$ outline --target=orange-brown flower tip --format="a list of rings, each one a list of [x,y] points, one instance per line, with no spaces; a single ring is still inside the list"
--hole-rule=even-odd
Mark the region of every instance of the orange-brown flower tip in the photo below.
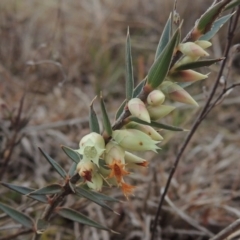
[[[115,177],[118,183],[120,183],[122,180],[123,176],[127,175],[130,173],[123,168],[125,168],[125,164],[122,163],[121,160],[115,160],[110,164],[108,166],[111,170],[111,171],[108,177],[109,178]]]
[[[82,178],[83,176],[85,182],[86,181],[92,182],[92,171],[90,170],[91,171],[87,170],[85,171],[83,171],[81,175]]]
[[[123,182],[122,181],[121,186],[122,190],[126,198],[128,199],[128,195],[131,194],[132,194],[133,190],[134,190],[135,186],[130,185]]]
[[[150,164],[148,163],[150,162],[144,161],[140,163],[137,163],[135,164],[143,167],[146,167]]]

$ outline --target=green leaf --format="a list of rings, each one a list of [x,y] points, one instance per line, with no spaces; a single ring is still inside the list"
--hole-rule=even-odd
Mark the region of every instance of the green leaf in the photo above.
[[[93,103],[96,98],[96,96],[91,103],[90,106],[89,121],[90,128],[91,132],[95,132],[99,134],[100,134],[100,129],[98,120],[95,110],[94,112]]]
[[[94,191],[91,192],[92,194],[93,195],[97,198],[103,201],[115,202],[119,202],[119,200],[115,198],[107,196],[107,195],[102,194],[98,192],[92,192]]]
[[[46,186],[42,188],[36,190],[28,194],[31,195],[47,195],[59,193],[63,190],[62,189],[61,185],[57,184],[53,184]]]
[[[124,110],[124,108],[126,104],[127,100],[125,99],[121,104],[116,113],[115,119],[117,120],[120,116]]]
[[[40,234],[44,233],[48,227],[49,225],[50,224],[46,221],[42,219],[38,219],[37,222],[36,226],[37,230],[37,233]]]
[[[0,203],[0,209],[13,219],[18,222],[20,223],[27,228],[33,228],[34,224],[34,222],[30,217],[11,207],[2,203]]]
[[[76,162],[73,162],[69,170],[68,174],[71,178],[73,176],[76,170],[77,165]]]
[[[65,179],[67,176],[67,174],[63,168],[52,158],[40,148],[39,149],[46,159],[59,174],[61,177]]]
[[[132,63],[131,46],[129,30],[129,27],[128,29],[126,43],[125,57],[126,65],[126,96],[127,100],[128,100],[132,99],[133,95],[134,82],[133,69]]]
[[[110,207],[95,195],[93,194],[95,193],[90,190],[85,189],[81,187],[76,187],[75,190],[77,195],[82,197],[86,198],[91,201],[94,202],[104,208],[108,210],[113,211]]]
[[[211,30],[212,26],[212,25],[217,18],[220,14],[221,12],[230,1],[231,0],[223,0],[225,1],[221,1],[211,6],[200,18],[197,22],[196,27],[198,31],[202,34],[204,34]]]
[[[228,10],[233,8],[239,5],[240,4],[240,0],[237,0],[233,1],[231,3],[227,4],[224,10]]]
[[[75,163],[78,163],[80,160],[81,159],[79,154],[73,149],[69,148],[71,147],[64,146],[62,145],[61,147],[62,149],[68,157],[72,159]]]
[[[84,215],[76,211],[69,208],[58,208],[57,213],[61,216],[65,218],[69,219],[76,222],[82,223],[82,224],[90,226],[104,230],[108,230],[109,231],[110,229],[101,225],[98,223],[90,219]]]
[[[161,37],[158,44],[155,56],[155,60],[159,57],[163,50],[165,48],[169,41],[171,36],[172,17],[172,13],[170,13],[170,15],[163,30]]]
[[[147,79],[147,77],[141,81],[135,88],[133,94],[133,96],[134,98],[138,96],[142,90],[146,83]]]
[[[203,67],[209,66],[215,63],[223,60],[225,58],[217,58],[219,59],[215,59],[201,60],[196,62],[192,62],[181,65],[174,70],[178,70],[176,71],[184,70],[193,69]]]
[[[103,122],[104,128],[108,135],[111,136],[112,134],[112,129],[110,121],[106,110],[104,101],[102,96],[100,96],[101,102],[101,109],[103,118]]]
[[[151,121],[151,123],[146,122],[139,119],[135,117],[131,117],[130,120],[138,123],[151,126],[155,128],[168,130],[173,131],[188,131],[188,130],[181,128],[169,125],[168,125],[161,123],[153,121]]]
[[[208,40],[212,39],[212,38],[219,30],[232,16],[234,14],[229,14],[225,16],[224,16],[221,18],[215,21],[210,31],[209,31],[205,34],[198,39],[200,40],[204,40],[208,41]]]
[[[173,36],[167,45],[159,56],[155,61],[149,71],[148,76],[148,84],[154,89],[155,89],[162,83],[166,76],[168,72],[171,62],[175,47],[177,42],[180,35],[179,27],[175,32]]]
[[[43,196],[39,195],[33,195],[29,196],[28,194],[34,191],[35,191],[35,189],[21,186],[13,185],[14,184],[5,183],[1,182],[2,185],[14,191],[31,198],[44,203],[48,203],[48,201],[47,197],[42,195]]]

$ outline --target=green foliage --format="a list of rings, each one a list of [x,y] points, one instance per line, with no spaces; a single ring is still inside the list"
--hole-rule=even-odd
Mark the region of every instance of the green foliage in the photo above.
[[[111,125],[107,112],[104,101],[102,96],[100,96],[101,105],[101,109],[102,113],[103,121],[104,128],[108,135],[111,136],[112,134],[112,129]]]
[[[81,159],[79,154],[74,150],[69,147],[65,146],[61,146],[62,149],[68,157],[76,163],[78,163],[80,160]]]
[[[89,121],[90,128],[91,132],[95,132],[100,134],[100,129],[98,120],[95,110],[94,112],[93,103],[96,98],[94,98],[90,105]]]

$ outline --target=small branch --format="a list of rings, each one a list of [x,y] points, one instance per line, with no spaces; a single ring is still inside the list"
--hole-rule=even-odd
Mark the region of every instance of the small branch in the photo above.
[[[198,128],[201,123],[207,115],[206,112],[209,113],[208,109],[214,96],[221,77],[227,61],[229,52],[230,50],[232,41],[234,34],[238,21],[240,12],[240,8],[238,7],[237,13],[236,13],[234,21],[229,23],[228,41],[226,46],[225,55],[224,53],[225,58],[222,63],[221,66],[220,70],[210,94],[208,99],[204,107],[194,123],[191,130],[187,136],[177,155],[173,165],[170,172],[169,176],[167,180],[166,186],[162,195],[161,196],[158,207],[156,215],[154,220],[152,233],[151,240],[154,240],[154,236],[156,231],[158,220],[161,213],[161,211],[165,197],[169,189],[171,182],[173,176],[175,172],[179,162],[182,156],[192,137]]]
[[[224,240],[230,235],[240,229],[240,219],[237,219],[237,220],[224,229],[215,236],[210,239],[211,240]]]

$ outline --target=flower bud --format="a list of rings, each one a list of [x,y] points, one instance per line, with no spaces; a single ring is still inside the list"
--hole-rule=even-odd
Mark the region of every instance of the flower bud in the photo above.
[[[112,141],[110,141],[106,146],[105,156],[104,159],[107,164],[111,164],[114,160],[119,160],[123,163],[125,163],[124,156],[125,156],[125,152],[123,148],[116,143]]]
[[[102,136],[101,135],[94,132],[91,133],[87,135],[82,138],[79,144],[80,148],[79,150],[75,150],[82,155],[83,155],[83,159],[87,159],[92,161],[97,165],[99,166],[99,157],[103,154],[105,146],[105,142]]]
[[[125,149],[127,149],[131,151],[146,151],[151,150],[156,152],[157,149],[159,149],[159,147],[155,145],[160,142],[159,141],[155,141],[151,139],[148,135],[138,130],[134,129],[125,129],[121,130],[115,130],[112,135],[113,139],[121,146]]]
[[[125,158],[126,166],[129,168],[136,168],[138,166],[147,167],[148,163],[145,159],[139,157],[129,152],[125,152]]]
[[[174,101],[180,102],[193,105],[198,106],[197,102],[191,97],[191,95],[178,85],[174,83],[169,81],[165,81],[160,85],[160,89],[164,92],[164,94],[168,96],[168,98]]]
[[[128,108],[131,114],[136,117],[140,119],[149,123],[150,123],[150,118],[148,112],[144,103],[138,98],[135,98],[131,99],[128,103]]]
[[[205,49],[213,45],[212,44],[212,43],[208,41],[202,40],[198,40],[194,42],[196,43],[194,44],[196,44],[202,48]]]
[[[101,191],[103,184],[103,180],[102,176],[98,173],[95,173],[92,177],[91,181],[88,181],[87,183],[88,187],[97,191]]]
[[[169,80],[176,82],[194,82],[200,80],[206,79],[208,76],[209,75],[205,75],[192,70],[181,70],[183,71],[178,71],[168,76]]]
[[[155,129],[150,126],[141,124],[135,122],[132,122],[128,123],[125,127],[128,129],[136,129],[141,131],[145,133],[150,136],[153,140],[158,141],[162,141],[163,139],[163,138]]]
[[[150,105],[159,105],[163,103],[165,99],[165,95],[159,90],[154,90],[148,95],[147,99],[147,103]]]
[[[179,44],[179,46],[178,47],[181,52],[185,55],[192,57],[200,57],[209,56],[209,54],[202,48],[196,44],[192,42],[187,42],[185,43]]]
[[[151,120],[158,120],[166,116],[172,112],[175,108],[176,107],[171,106],[161,105],[159,106],[149,106],[147,107],[151,118]]]
[[[92,180],[92,176],[95,170],[94,162],[93,164],[91,161],[85,160],[83,160],[79,162],[76,168],[77,171],[80,176],[81,177],[85,180],[83,181],[87,181],[91,182]]]

